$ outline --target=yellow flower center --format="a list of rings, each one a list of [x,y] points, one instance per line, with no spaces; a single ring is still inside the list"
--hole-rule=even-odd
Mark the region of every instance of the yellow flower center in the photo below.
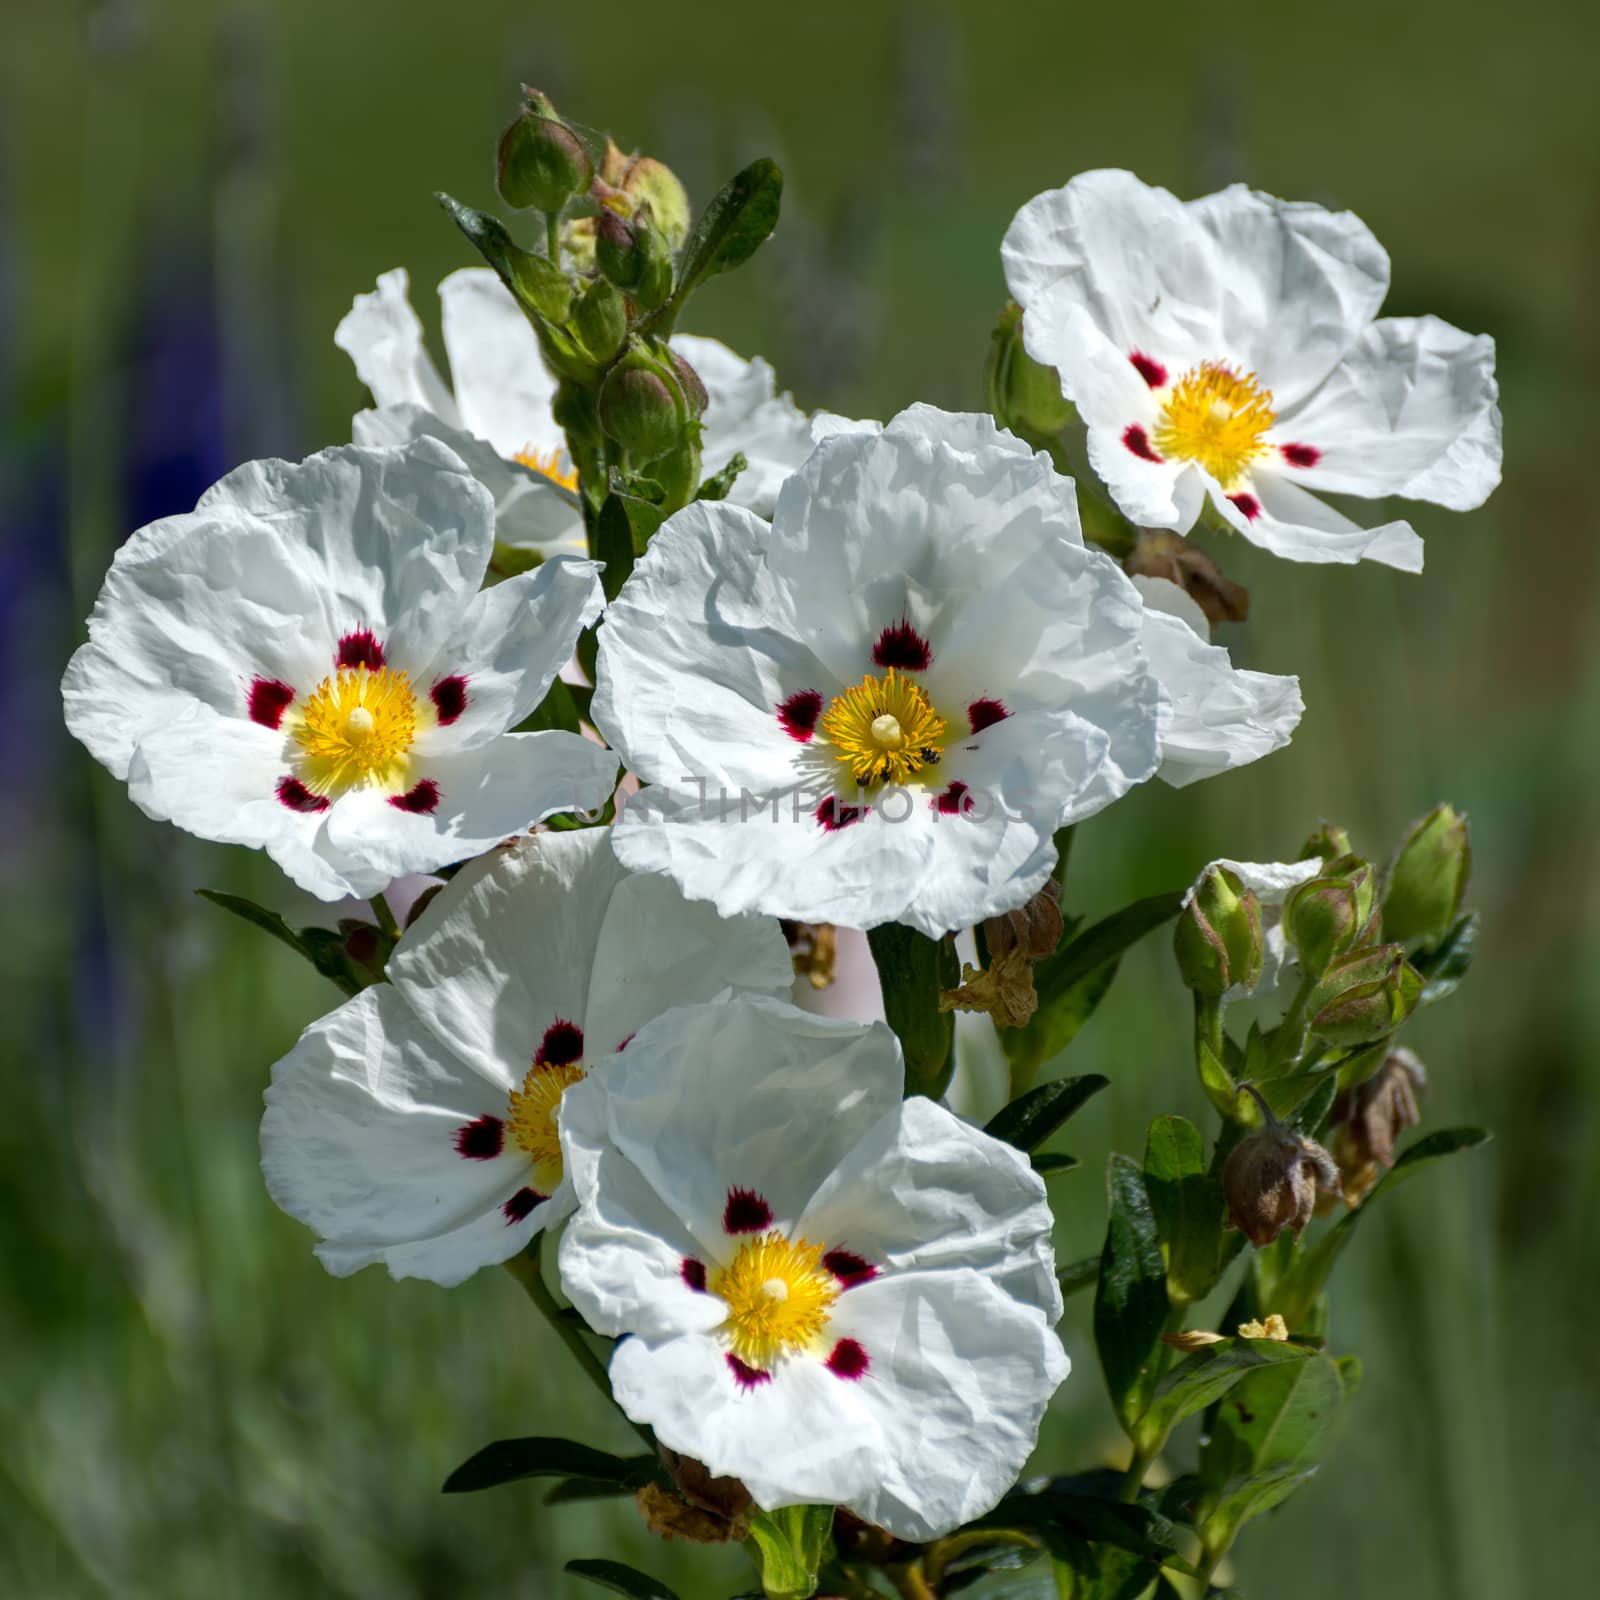
[[[545,451],[538,450],[530,444],[513,456],[513,460],[563,488],[574,491],[578,488],[578,473],[576,467],[563,464],[563,451],[558,447]]]
[[[776,1230],[742,1244],[732,1263],[717,1274],[708,1287],[729,1306],[724,1328],[734,1356],[750,1367],[767,1371],[782,1353],[815,1347],[828,1323],[830,1311],[839,1294],[839,1280],[822,1266],[823,1247],[802,1239],[791,1242]]]
[[[1171,389],[1153,436],[1156,448],[1164,457],[1194,461],[1215,478],[1225,491],[1234,488],[1253,462],[1271,449],[1262,438],[1275,421],[1272,392],[1260,385],[1254,373],[1242,374],[1222,362],[1206,362],[1184,374]]]
[[[560,1065],[534,1064],[527,1073],[521,1088],[511,1092],[508,1102],[507,1123],[512,1143],[529,1156],[534,1164],[534,1186],[540,1193],[552,1194],[561,1181],[564,1169],[558,1131],[558,1111],[565,1091],[584,1077],[583,1064],[574,1062]]]
[[[858,783],[902,782],[926,765],[937,762],[947,726],[930,703],[922,688],[893,666],[881,677],[868,674],[860,684],[839,694],[821,718],[821,730]]]
[[[303,751],[303,778],[312,793],[327,795],[367,781],[388,789],[403,790],[407,756],[417,733],[417,702],[406,674],[386,667],[373,671],[365,665],[341,669],[320,684],[305,705],[291,734]]]

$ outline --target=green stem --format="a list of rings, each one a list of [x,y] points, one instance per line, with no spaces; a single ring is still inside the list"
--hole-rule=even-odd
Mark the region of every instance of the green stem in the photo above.
[[[1282,1071],[1298,1053],[1305,1012],[1311,995],[1317,984],[1317,978],[1309,974],[1302,977],[1287,1011],[1273,1034],[1271,1056],[1275,1074]]]
[[[576,1359],[592,1383],[611,1405],[616,1405],[606,1368],[588,1344],[580,1328],[564,1316],[543,1279],[540,1262],[542,1235],[538,1235],[524,1252],[503,1263]],[[657,1443],[650,1429],[629,1420],[629,1424],[651,1451],[657,1450]]]
[[[385,895],[381,892],[371,896],[370,903],[379,927],[391,943],[397,942],[401,935],[401,929],[394,914],[388,904]]]
[[[1233,1541],[1231,1537],[1214,1550],[1207,1547],[1202,1561],[1197,1571],[1197,1578],[1201,1600],[1210,1592],[1215,1571],[1227,1554]]]
[[[1118,1501],[1128,1504],[1134,1503],[1143,1484],[1144,1477],[1160,1448],[1145,1451],[1135,1447],[1132,1459],[1119,1484],[1117,1495]]]
[[[932,939],[906,926],[890,922],[869,931],[868,938],[879,976],[887,1022],[900,1040],[905,1061],[907,1096],[921,1094],[936,1100],[944,1094],[953,1073],[954,1013],[939,1011],[939,993],[959,984],[959,967],[952,939]]]
[[[1197,1041],[1205,1044],[1219,1063],[1225,1063],[1225,1044],[1223,1024],[1223,1006],[1220,997],[1207,996],[1197,991],[1195,995],[1195,1036]]]
[[[559,267],[560,263],[560,246],[559,213],[546,213],[546,224],[547,252],[550,262]]]

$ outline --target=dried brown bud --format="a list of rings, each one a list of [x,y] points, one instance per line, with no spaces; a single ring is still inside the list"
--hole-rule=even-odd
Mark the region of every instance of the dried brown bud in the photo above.
[[[784,919],[780,924],[789,945],[794,970],[797,976],[805,977],[813,989],[821,990],[830,986],[834,980],[836,952],[836,930],[833,925],[798,922]]]
[[[1229,1225],[1242,1230],[1257,1250],[1269,1244],[1288,1226],[1298,1235],[1314,1212],[1319,1188],[1334,1189],[1338,1182],[1338,1168],[1330,1154],[1318,1144],[1279,1122],[1257,1095],[1268,1122],[1264,1127],[1242,1139],[1230,1154],[1224,1168],[1223,1181]]]
[[[755,1504],[742,1482],[734,1477],[713,1477],[701,1463],[661,1446],[660,1455],[676,1486],[673,1490],[652,1483],[636,1492],[636,1503],[649,1529],[665,1538],[677,1537],[701,1543],[715,1543],[746,1539]]]
[[[1342,1196],[1351,1207],[1358,1205],[1377,1180],[1379,1170],[1394,1166],[1394,1145],[1400,1134],[1420,1121],[1419,1095],[1426,1092],[1426,1071],[1420,1059],[1410,1049],[1400,1048],[1390,1053],[1379,1070],[1364,1082],[1340,1094],[1333,1107],[1331,1149],[1339,1168]]]
[[[1064,925],[1060,904],[1060,884],[1052,878],[1038,894],[1021,907],[984,921],[984,932],[989,954],[993,959],[1019,949],[1028,962],[1039,962],[1054,953],[1062,936]]]
[[[1210,624],[1246,621],[1249,611],[1249,592],[1244,587],[1230,581],[1204,552],[1185,538],[1167,530],[1141,529],[1135,549],[1124,564],[1130,575],[1165,579],[1180,586],[1199,606]]]
[[[997,1027],[1024,1027],[1037,1009],[1038,997],[1033,983],[1032,964],[1018,947],[1000,956],[992,956],[989,967],[981,971],[964,962],[961,986],[939,995],[939,1011],[944,1012],[956,1009],[989,1013]]]

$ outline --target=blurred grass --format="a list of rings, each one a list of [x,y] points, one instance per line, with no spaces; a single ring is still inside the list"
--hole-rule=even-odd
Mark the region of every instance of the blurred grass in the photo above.
[[[915,398],[974,406],[987,330],[1002,291],[996,244],[1016,204],[1086,166],[1119,163],[1190,194],[1235,178],[1357,209],[1396,260],[1392,310],[1432,310],[1500,339],[1507,482],[1485,511],[1463,519],[1421,512],[1429,574],[1279,566],[1238,545],[1215,549],[1255,601],[1233,648],[1252,665],[1300,673],[1310,711],[1289,752],[1181,795],[1149,785],[1083,831],[1069,897],[1090,914],[1182,881],[1207,857],[1282,855],[1325,812],[1376,853],[1441,795],[1472,812],[1486,938],[1470,983],[1413,1030],[1433,1077],[1428,1123],[1485,1121],[1499,1139],[1375,1214],[1339,1275],[1333,1339],[1365,1357],[1368,1378],[1342,1449],[1314,1486],[1246,1537],[1241,1572],[1252,1594],[1486,1599],[1575,1589],[1600,1557],[1583,1462],[1595,1456],[1593,1224],[1599,1185],[1596,802],[1600,712],[1593,445],[1600,153],[1591,83],[1600,19],[1578,0],[1519,8],[1432,0],[1295,13],[1273,6],[814,5],[791,14],[718,3],[681,7],[122,1],[9,10],[0,57],[0,682],[0,1031],[6,1102],[0,1121],[0,1578],[13,1596],[565,1596],[562,1560],[596,1552],[638,1562],[696,1599],[740,1586],[743,1557],[656,1546],[625,1506],[544,1512],[526,1487],[446,1501],[435,1490],[449,1468],[492,1436],[550,1430],[625,1448],[627,1430],[597,1413],[508,1277],[488,1272],[460,1290],[327,1276],[260,1187],[254,1138],[267,1068],[335,993],[189,893],[207,883],[314,916],[264,863],[148,823],[59,730],[55,683],[114,547],[137,522],[181,508],[232,461],[343,440],[362,395],[330,332],[354,293],[403,262],[426,319],[434,281],[469,257],[428,196],[437,187],[492,205],[490,151],[522,77],[676,165],[700,199],[745,159],[776,154],[789,184],[775,245],[696,301],[694,326],[771,357],[803,403],[880,416]],[[1204,1112],[1184,1063],[1185,1012],[1159,939],[1136,955],[1070,1059],[1114,1078],[1065,1141],[1086,1166],[1054,1186],[1064,1258],[1098,1247],[1104,1150],[1137,1148],[1155,1111]],[[1084,1465],[1117,1449],[1079,1299],[1063,1330],[1078,1369],[1056,1401],[1043,1459]]]

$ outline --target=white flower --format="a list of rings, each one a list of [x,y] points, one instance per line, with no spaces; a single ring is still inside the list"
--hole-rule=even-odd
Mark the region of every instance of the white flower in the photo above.
[[[568,732],[507,733],[539,703],[602,601],[595,564],[565,556],[480,594],[494,533],[491,499],[454,454],[433,440],[394,449],[335,448],[296,464],[269,460],[244,465],[207,491],[194,511],[143,527],[119,549],[63,685],[67,725],[149,814],[207,839],[263,847],[293,880],[322,899],[372,895],[397,876],[462,860],[553,812],[603,805],[617,772],[611,753]]]
[[[1314,856],[1307,860],[1285,863],[1244,862],[1223,858],[1208,863],[1185,894],[1183,904],[1187,905],[1198,891],[1206,875],[1216,866],[1236,874],[1245,888],[1255,892],[1261,908],[1264,939],[1262,970],[1255,984],[1250,990],[1236,984],[1223,998],[1234,1002],[1248,995],[1262,996],[1276,990],[1286,966],[1294,963],[1281,922],[1282,909],[1290,893],[1300,884],[1322,872],[1323,860]]]
[[[649,1424],[664,1444],[746,1484],[759,1505],[838,1503],[905,1539],[931,1539],[991,1509],[1013,1483],[1034,1443],[1045,1406],[1070,1366],[1053,1328],[1061,1313],[1044,1187],[1024,1156],[921,1097],[903,1102],[899,1048],[886,1028],[812,1016],[771,1000],[678,1009],[645,1027],[610,1071],[570,1092],[562,1110],[562,1142],[581,1202],[559,1249],[562,1286],[593,1328],[624,1338],[611,1359],[612,1391],[631,1419]]]
[[[541,551],[584,553],[586,548],[575,471],[551,409],[557,383],[544,364],[533,328],[492,270],[475,268],[455,271],[440,284],[443,334],[455,392],[446,387],[424,345],[422,326],[408,300],[408,275],[400,268],[382,275],[374,292],[359,295],[334,334],[336,343],[350,355],[379,408],[358,414],[353,435],[360,443],[398,443],[424,433],[446,440],[494,495],[500,542]],[[713,339],[681,335],[670,342],[694,367],[708,391],[702,442],[703,472],[710,477],[742,450],[749,464],[735,481],[729,498],[768,516],[781,479],[804,459],[810,447],[810,422],[787,395],[776,395],[773,369],[760,358],[747,362]]]
[[[402,939],[388,965],[389,982],[371,987],[310,1028],[274,1071],[261,1131],[263,1169],[273,1200],[322,1236],[316,1254],[339,1276],[381,1260],[395,1277],[419,1276],[447,1286],[515,1254],[574,1204],[557,1136],[557,1114],[567,1088],[612,1060],[643,1023],[674,1004],[713,1000],[744,990],[788,992],[792,976],[786,944],[776,924],[759,919],[718,920],[707,908],[687,904],[665,880],[628,874],[614,859],[605,828],[520,839],[461,871]]]
[[[666,521],[620,593],[601,632],[594,720],[636,773],[657,787],[630,803],[617,827],[617,852],[630,866],[671,873],[691,898],[713,900],[724,915],[748,909],[860,928],[900,919],[932,935],[1014,907],[1038,890],[1054,865],[1053,830],[1101,809],[1156,769],[1162,692],[1143,659],[1144,608],[1129,580],[1107,557],[1082,545],[1072,483],[987,417],[955,415],[918,405],[881,429],[827,436],[781,491],[772,526],[736,506],[698,502]]]
[[[1499,481],[1501,454],[1493,342],[1429,317],[1375,319],[1389,285],[1389,258],[1359,218],[1310,204],[1283,202],[1237,185],[1187,204],[1124,171],[1088,172],[1024,205],[1008,231],[1001,250],[1010,291],[1023,308],[1025,346],[1035,359],[1054,366],[1087,426],[1090,459],[1121,508],[1137,524],[1188,530],[1209,494],[1222,518],[1254,543],[1297,561],[1352,562],[1366,557],[1411,571],[1422,569],[1422,542],[1405,521],[1364,530],[1311,491],[1375,498],[1394,494],[1462,510],[1480,505]]]
[[[1180,586],[1162,578],[1134,577],[1145,606],[1144,652],[1170,703],[1170,714],[1162,729],[1160,777],[1176,788],[1254,761],[1287,744],[1304,711],[1297,678],[1235,669],[1225,648],[1209,644],[1209,626],[1202,610]]]

